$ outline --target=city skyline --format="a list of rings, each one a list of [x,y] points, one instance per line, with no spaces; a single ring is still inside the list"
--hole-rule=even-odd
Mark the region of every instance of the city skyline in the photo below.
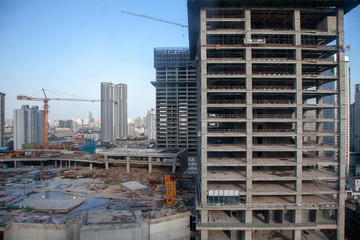
[[[17,0],[9,2],[0,1],[0,13],[3,17],[0,21],[0,77],[3,83],[1,91],[6,94],[6,118],[13,118],[13,110],[19,108],[24,104],[35,104],[16,100],[16,95],[21,94],[30,95],[44,88],[49,90],[50,97],[60,97],[50,92],[65,93],[72,98],[79,98],[100,99],[99,92],[99,84],[104,81],[125,83],[129,86],[128,106],[129,118],[135,118],[139,116],[145,116],[148,110],[155,107],[155,89],[151,86],[150,82],[155,80],[155,69],[153,69],[153,48],[158,47],[188,47],[188,33],[186,28],[142,18],[121,14],[122,10],[144,14],[182,24],[187,24],[186,1],[144,1],[124,2],[110,1],[98,3],[63,1],[59,2],[31,1],[22,2]],[[351,78],[351,87],[360,82],[360,70],[356,67],[359,63],[360,47],[356,43],[359,34],[358,29],[360,22],[360,10],[358,6],[345,16],[345,35],[346,45],[351,45],[351,50],[346,53],[350,58]],[[86,118],[90,110],[95,118],[100,118],[100,103],[90,103],[50,101],[49,120],[73,118]],[[42,103],[38,102],[37,106],[42,110]],[[43,97],[40,92],[36,97]]]

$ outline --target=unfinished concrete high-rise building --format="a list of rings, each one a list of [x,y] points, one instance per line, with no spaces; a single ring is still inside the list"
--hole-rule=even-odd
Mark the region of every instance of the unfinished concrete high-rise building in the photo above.
[[[196,68],[195,61],[190,60],[189,49],[185,48],[154,48],[154,66],[156,70],[156,81],[152,82],[156,89],[156,132],[157,146],[160,148],[188,148],[189,162],[197,155],[197,101],[196,76]]]
[[[345,79],[344,34],[343,15],[359,4],[355,1],[265,1],[261,0],[243,1],[188,0],[190,55],[198,62],[199,115],[199,137],[200,181],[197,208],[198,212],[197,229],[201,234],[201,239],[267,239],[280,237],[284,239],[314,239],[314,234],[334,234],[337,239],[344,239],[345,168],[348,157],[348,83]],[[326,109],[332,109],[337,112],[332,119],[323,116]],[[330,122],[336,125],[333,132],[324,131],[324,124]],[[330,144],[324,143],[324,136],[337,139]],[[335,82],[334,89],[325,89],[324,84]],[[326,103],[323,98],[334,95],[333,103]]]

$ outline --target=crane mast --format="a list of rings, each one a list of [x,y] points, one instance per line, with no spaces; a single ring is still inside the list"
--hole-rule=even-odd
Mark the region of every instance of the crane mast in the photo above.
[[[43,93],[45,97],[44,102],[44,110],[43,114],[44,128],[44,149],[47,150],[48,148],[48,111],[49,113],[48,106],[49,108],[48,103],[49,99],[48,99],[44,89],[42,89]]]

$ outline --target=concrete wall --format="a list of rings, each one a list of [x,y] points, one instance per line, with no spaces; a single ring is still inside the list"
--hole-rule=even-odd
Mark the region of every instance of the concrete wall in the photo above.
[[[87,227],[83,227],[81,230],[80,238],[78,239],[85,240],[112,240],[131,239],[136,240],[134,239],[143,240],[147,240],[149,239],[144,236],[143,237],[142,229],[142,225],[133,226],[128,228],[125,227],[125,228],[121,225],[102,226],[96,225],[98,226]]]
[[[67,240],[78,239],[80,238],[79,229],[79,224],[74,220],[65,225],[46,224],[26,223],[13,223],[6,227],[5,232],[5,240],[21,240],[25,239],[38,240]]]
[[[174,240],[190,239],[190,213],[183,213],[163,218],[150,220],[150,240],[165,240],[169,239]]]
[[[38,240],[105,240],[132,240],[184,240],[190,238],[190,217],[191,213],[182,213],[172,216],[146,221],[141,224],[128,224],[106,225],[92,225],[84,226],[74,220],[65,225],[46,224],[26,223],[13,223],[6,227],[5,232],[5,240],[21,240],[25,239]]]

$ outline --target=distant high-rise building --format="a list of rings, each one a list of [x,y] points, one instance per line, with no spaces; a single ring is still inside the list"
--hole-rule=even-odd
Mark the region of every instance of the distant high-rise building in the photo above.
[[[70,119],[71,120],[59,120],[59,122],[58,126],[62,128],[69,128],[72,130],[70,131],[76,132],[77,132],[76,123],[77,125],[77,123]]]
[[[152,82],[156,89],[156,132],[157,146],[160,148],[187,148],[189,156],[196,157],[197,153],[197,100],[196,67],[195,61],[190,60],[189,52],[189,48],[154,48],[154,66],[156,70],[156,81]]]
[[[125,84],[120,84],[122,83],[114,85],[114,135],[115,139],[124,138],[128,137],[127,136],[127,85]]]
[[[94,119],[92,113],[93,112],[89,112],[89,124],[93,123]]]
[[[355,101],[350,106],[350,130],[351,128],[350,135],[350,147],[351,151],[356,152],[360,152],[360,84],[356,84],[355,87]]]
[[[4,147],[5,145],[5,94],[0,92],[0,147]]]
[[[149,140],[154,139],[156,139],[156,113],[155,109],[152,109],[148,111],[146,117],[147,136],[147,137]]]
[[[105,82],[101,83],[101,140],[104,141],[110,141],[114,139],[113,126],[113,122],[114,114],[113,116],[114,106],[113,100],[114,98],[113,83],[112,83]]]
[[[101,141],[111,141],[117,138],[126,138],[127,134],[127,84],[118,84],[114,85],[113,83],[103,82],[101,85]]]
[[[30,108],[29,105],[23,105],[21,109],[14,110],[14,149],[17,150],[22,149],[22,145],[26,143],[44,143],[44,127],[43,114],[43,110],[39,110],[38,106],[34,106]]]

